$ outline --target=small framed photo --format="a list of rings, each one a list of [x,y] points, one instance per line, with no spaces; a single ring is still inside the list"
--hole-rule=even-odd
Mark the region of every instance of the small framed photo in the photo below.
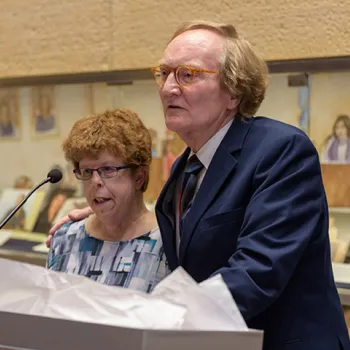
[[[350,164],[350,114],[345,113],[337,115],[333,120],[332,124],[328,130],[327,136],[324,140],[321,147],[320,152],[321,163],[326,164]]]
[[[55,105],[55,86],[40,86],[38,87],[32,87],[32,121],[31,125],[32,129],[32,135],[36,138],[55,136],[59,135],[58,119],[56,114]]]
[[[14,88],[10,89],[0,89],[0,141],[20,140],[21,135],[21,121],[20,114],[19,101],[18,90]]]

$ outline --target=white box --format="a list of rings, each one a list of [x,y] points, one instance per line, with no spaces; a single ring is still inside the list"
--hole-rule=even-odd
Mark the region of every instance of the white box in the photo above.
[[[0,312],[0,349],[43,350],[133,350],[192,350],[196,349],[205,350],[262,350],[263,332],[251,330],[249,332],[219,331],[151,330],[144,330],[111,326],[44,317],[4,312]]]

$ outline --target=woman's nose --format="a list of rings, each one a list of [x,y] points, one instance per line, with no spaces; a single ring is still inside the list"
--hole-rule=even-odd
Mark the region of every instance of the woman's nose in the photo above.
[[[90,181],[94,184],[97,185],[99,185],[103,184],[103,181],[97,171],[93,171]]]

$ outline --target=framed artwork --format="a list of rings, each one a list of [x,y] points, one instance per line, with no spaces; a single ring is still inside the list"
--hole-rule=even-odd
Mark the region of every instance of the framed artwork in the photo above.
[[[84,208],[88,206],[88,203],[85,197],[77,197],[75,198],[69,198],[65,200],[64,204],[63,204],[55,217],[54,221],[53,219],[53,224],[57,222],[60,219],[65,216],[73,210],[76,209],[80,209]]]
[[[165,181],[169,178],[171,168],[176,159],[183,153],[187,146],[186,145],[175,132],[173,132],[167,129],[166,132],[166,138],[163,142],[162,146],[163,148],[162,152],[163,170],[163,180]]]
[[[71,189],[75,191],[75,196],[83,196],[83,184],[81,181],[77,180],[73,172],[74,168],[73,164],[67,162],[64,167],[64,174],[63,181],[61,187]]]
[[[151,137],[152,143],[152,158],[158,158],[159,156],[157,149],[158,143],[158,137],[156,129],[150,128],[148,129]]]
[[[321,162],[321,167],[323,183],[325,188],[328,204],[331,207],[350,207],[350,181],[348,180],[350,176],[350,166],[345,164],[322,164]]]
[[[311,81],[309,74],[304,74],[305,80],[303,86],[300,86],[298,92],[298,105],[300,110],[299,121],[299,127],[307,134],[311,133],[310,132],[310,79]]]
[[[342,114],[335,117],[332,124],[327,136],[323,141],[321,146],[320,153],[321,162],[324,164],[350,164],[350,116],[346,114]]]
[[[349,142],[350,134],[350,87],[349,83],[350,79],[350,72],[335,72],[333,73],[323,73],[311,75],[311,80],[312,88],[310,91],[310,108],[311,112],[310,123],[310,136],[316,147],[320,156],[321,163],[326,164],[350,164],[350,156],[347,151]]]
[[[18,176],[15,180],[13,186],[13,188],[20,189],[31,189],[34,185],[32,179],[28,176],[23,174],[23,175]]]
[[[4,229],[11,229],[18,230],[33,231],[34,225],[38,217],[42,202],[45,196],[45,191],[39,191],[41,190],[35,192],[17,212],[9,221],[4,227]],[[17,205],[22,201],[29,191],[25,189],[19,189],[7,188],[2,191],[0,199],[0,221],[4,220]]]
[[[73,197],[75,190],[66,188],[54,187],[50,190],[49,195],[41,209],[34,226],[33,231],[37,233],[48,233],[54,222],[54,220],[63,205],[67,199]]]
[[[163,174],[163,159],[161,158],[153,158],[150,166],[149,173],[149,181],[147,189],[145,193],[144,194],[144,199],[147,207],[155,205],[154,204],[154,203],[157,199],[164,185]]]
[[[84,86],[85,99],[85,103],[86,115],[91,115],[95,113],[94,93],[94,89],[93,84],[88,84]]]
[[[349,197],[350,189],[350,97],[350,72],[334,72],[330,73],[311,74],[312,89],[310,91],[310,108],[311,112],[310,125],[310,138],[314,143],[318,151],[321,164],[322,177],[326,192],[329,207],[350,207],[350,201]]]
[[[20,139],[21,135],[21,123],[19,103],[18,89],[11,88],[13,89],[0,89],[0,141],[7,140],[16,140]]]
[[[55,86],[40,86],[38,87],[33,87],[32,90],[32,124],[31,122],[32,135],[36,138],[55,136],[59,135],[58,119],[56,114],[55,103]]]

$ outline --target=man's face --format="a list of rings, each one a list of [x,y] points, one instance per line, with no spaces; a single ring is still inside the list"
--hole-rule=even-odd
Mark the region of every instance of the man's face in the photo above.
[[[163,106],[165,117],[166,126],[171,130],[177,132],[183,139],[183,135],[199,134],[208,130],[217,128],[237,106],[237,99],[232,99],[228,91],[222,88],[220,81],[221,59],[224,53],[224,39],[217,34],[208,30],[200,29],[186,31],[172,40],[167,47],[160,62],[160,66],[174,68],[185,65],[191,67],[214,71],[218,73],[213,73],[199,72],[195,73],[190,83],[184,86],[179,85],[175,78],[174,71],[168,75],[164,84],[159,91]]]

